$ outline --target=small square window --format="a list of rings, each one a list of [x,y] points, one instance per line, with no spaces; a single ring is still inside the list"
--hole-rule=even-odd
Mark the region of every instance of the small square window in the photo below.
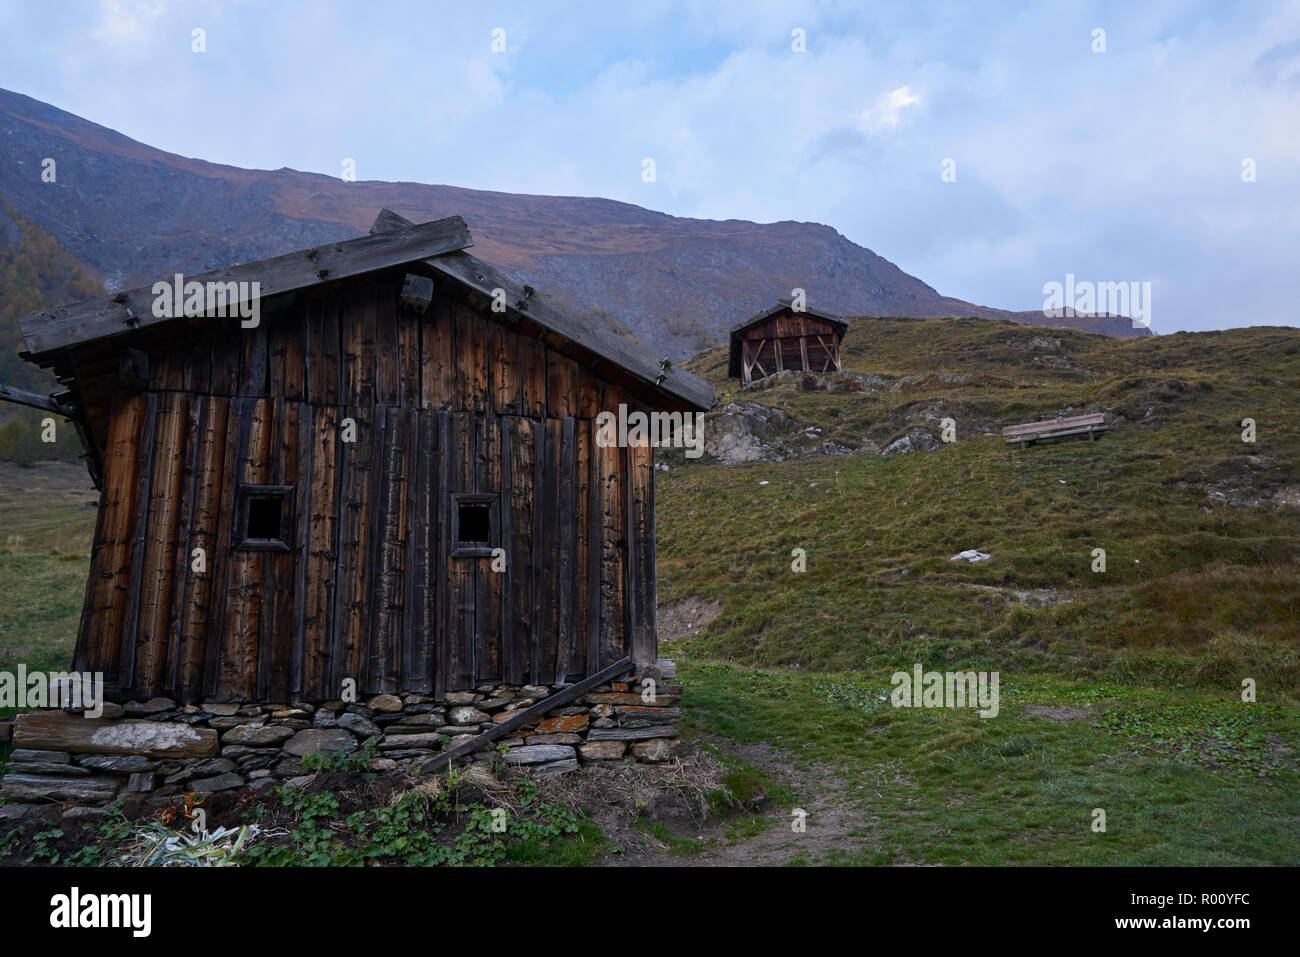
[[[251,497],[248,506],[248,519],[245,534],[245,539],[279,539],[280,535],[283,498],[279,496],[270,496],[266,497]]]
[[[458,545],[487,544],[490,540],[490,507],[487,503],[461,502],[458,506]]]
[[[236,516],[237,548],[247,550],[289,551],[291,547],[292,538],[293,486],[245,485],[240,487]]]
[[[491,557],[495,540],[495,516],[498,496],[494,494],[482,493],[453,493],[451,497],[451,544],[453,557]]]

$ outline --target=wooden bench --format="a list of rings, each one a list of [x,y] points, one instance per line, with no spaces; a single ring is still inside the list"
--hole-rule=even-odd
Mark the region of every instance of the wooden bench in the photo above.
[[[1006,444],[1019,444],[1022,449],[1036,441],[1086,435],[1090,441],[1095,441],[1096,437],[1107,429],[1103,413],[1094,413],[1085,415],[1054,419],[1009,426],[1002,429],[1002,435],[1006,437]]]

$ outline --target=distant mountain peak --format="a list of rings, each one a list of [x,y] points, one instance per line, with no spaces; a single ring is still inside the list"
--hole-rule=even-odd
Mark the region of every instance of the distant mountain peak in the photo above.
[[[176,269],[201,272],[364,234],[380,209],[387,207],[417,223],[461,214],[475,237],[474,254],[578,310],[605,315],[663,354],[679,360],[723,339],[730,325],[801,287],[814,308],[845,315],[972,316],[1009,319],[1123,335],[1149,334],[1123,319],[1074,318],[1048,321],[1037,313],[1015,313],[951,299],[825,224],[785,220],[773,223],[682,218],[611,199],[500,193],[452,186],[343,180],[290,169],[248,170],[173,155],[21,94],[0,89],[0,124],[7,149],[21,156],[58,156],[59,190],[39,181],[39,164],[0,167],[0,193],[113,288],[149,282]]]

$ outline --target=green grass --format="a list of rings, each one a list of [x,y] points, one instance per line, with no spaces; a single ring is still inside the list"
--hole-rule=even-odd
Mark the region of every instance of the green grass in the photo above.
[[[71,663],[86,581],[96,512],[78,506],[95,498],[83,467],[69,464],[54,464],[28,469],[0,462],[0,564],[0,671],[12,671],[20,662],[29,669],[59,671],[67,669]],[[13,709],[0,709],[0,716],[13,713]]]
[[[876,864],[890,863],[1100,865],[1300,865],[1300,778],[1293,754],[1285,755],[1268,742],[1300,742],[1300,720],[1293,709],[1244,704],[1227,697],[1078,682],[1050,675],[1019,676],[1003,684],[1001,715],[986,720],[964,710],[875,708],[875,689],[888,686],[888,674],[812,674],[690,659],[677,662],[686,691],[684,712],[687,729],[747,744],[765,742],[792,756],[797,781],[827,766],[844,778],[843,793],[862,823],[828,858],[803,863]],[[1026,704],[1071,704],[1095,709],[1095,717],[1062,723],[1022,713]],[[1172,700],[1181,701],[1179,715],[1160,728],[1148,722]],[[1106,810],[1107,832],[1091,831],[1093,808]],[[1220,739],[1215,727],[1249,728]],[[858,696],[829,689],[857,688]]]
[[[785,439],[812,425],[842,445],[885,444],[919,422],[956,418],[959,441],[934,453],[881,457],[871,453],[725,468],[680,463],[658,478],[659,592],[662,603],[698,595],[721,603],[722,613],[698,634],[661,649],[679,662],[686,733],[731,746],[767,743],[801,770],[781,786],[760,769],[727,755],[726,785],[710,798],[729,842],[751,839],[772,823],[750,800],[787,810],[816,793],[828,768],[841,778],[853,825],[831,851],[795,851],[787,864],[1300,864],[1300,508],[1286,504],[1300,488],[1300,331],[1274,328],[1118,340],[982,320],[881,319],[854,324],[845,340],[845,369],[911,379],[894,392],[805,392],[795,383],[740,394],[723,375],[725,351],[711,350],[691,365],[721,387],[720,401],[758,402],[788,414]],[[74,482],[53,496],[28,471],[0,474],[0,666],[64,667],[71,658],[94,515],[76,508],[90,494]],[[881,699],[892,673],[918,662],[934,670],[999,670],[1003,712],[986,721],[969,712],[894,709]],[[1012,451],[997,436],[999,427],[1068,408],[1123,416],[1102,440]],[[523,835],[504,852],[511,863],[582,863],[599,858],[605,845],[589,821],[561,837]],[[1026,705],[1087,708],[1088,717],[1063,723],[1023,713]],[[947,559],[972,546],[994,557],[975,566]],[[677,853],[699,853],[698,840],[660,837]],[[1240,441],[1244,416],[1257,422],[1257,443]],[[791,571],[793,548],[807,550],[807,572]],[[1257,685],[1258,703],[1240,701],[1245,678]],[[1093,809],[1106,810],[1107,832],[1092,831]],[[1107,550],[1106,571],[1092,571],[1094,548]],[[1028,342],[1042,336],[1060,341],[1049,350]]]
[[[871,452],[722,468],[675,459],[658,483],[660,601],[702,596],[722,605],[717,619],[660,652],[676,658],[686,690],[684,712],[691,731],[743,744],[767,743],[800,765],[809,785],[828,769],[844,777],[857,824],[829,853],[799,852],[787,863],[1300,864],[1300,628],[1300,331],[1267,327],[1126,341],[980,320],[868,319],[853,324],[844,342],[845,370],[899,381],[858,391],[806,390],[798,377],[744,392],[725,376],[726,349],[713,349],[690,364],[719,388],[719,403],[758,403],[786,416],[764,439],[808,448],[829,439],[852,448],[886,444],[916,426],[939,436],[939,418],[955,419],[958,441],[933,453],[882,457]],[[1003,714],[986,721],[969,712],[894,709],[885,697],[891,674],[919,662],[933,670],[999,670]],[[1100,441],[1007,449],[999,428],[1063,410],[1110,412],[1120,417]],[[1028,705],[1089,708],[1088,717],[1063,723],[1022,713]],[[975,566],[948,559],[967,547],[993,555]],[[1106,810],[1107,832],[1092,832],[1092,809]],[[1240,422],[1255,419],[1257,442],[1243,443]],[[1246,678],[1257,686],[1258,704],[1240,701]],[[807,571],[791,570],[795,548],[806,551]],[[1105,572],[1092,570],[1095,548],[1106,550]]]
[[[725,390],[718,402],[757,402],[790,415],[785,438],[812,424],[849,447],[902,435],[918,407],[957,420],[958,441],[933,453],[883,457],[870,453],[724,468],[680,466],[658,479],[660,601],[700,595],[722,602],[722,616],[673,652],[766,666],[856,671],[918,661],[1085,674],[1153,685],[1223,689],[1254,677],[1264,700],[1297,702],[1300,669],[1300,508],[1281,503],[1300,491],[1300,332],[1265,328],[1125,341],[976,320],[863,320],[845,338],[846,369],[894,375],[932,371],[967,375],[964,385],[929,380],[906,390],[870,393],[801,391],[797,382],[743,393],[719,374],[725,353],[714,349],[693,364]],[[1001,426],[1065,408],[1118,412],[1128,417],[1096,443],[1066,443],[1012,451],[996,433]],[[1047,335],[1061,340],[1053,357],[1067,357],[1087,373],[1033,364],[1035,352],[1006,344]],[[993,560],[974,565],[948,559],[967,547],[990,553]],[[1233,508],[1207,496],[1212,488],[1259,504]],[[1248,416],[1257,420],[1257,443],[1242,443],[1238,421]],[[807,571],[792,571],[792,549],[806,551]],[[1095,548],[1106,550],[1105,572],[1092,571]]]

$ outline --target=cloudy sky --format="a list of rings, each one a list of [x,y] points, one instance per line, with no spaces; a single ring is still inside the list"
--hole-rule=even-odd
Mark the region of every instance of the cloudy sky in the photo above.
[[[1264,324],[1300,325],[1294,287],[1300,276],[1300,2],[1051,2],[864,3],[697,0],[693,2],[504,3],[89,0],[52,3],[0,0],[0,84],[173,152],[245,167],[291,168],[340,175],[344,158],[356,159],[358,179],[418,181],[504,191],[608,197],[691,218],[825,222],[950,296],[1011,309],[1042,308],[1044,284],[1073,273],[1079,280],[1152,283],[1151,326],[1157,332]],[[655,160],[655,182],[641,177],[645,158]],[[207,52],[193,52],[195,28],[202,28]]]

